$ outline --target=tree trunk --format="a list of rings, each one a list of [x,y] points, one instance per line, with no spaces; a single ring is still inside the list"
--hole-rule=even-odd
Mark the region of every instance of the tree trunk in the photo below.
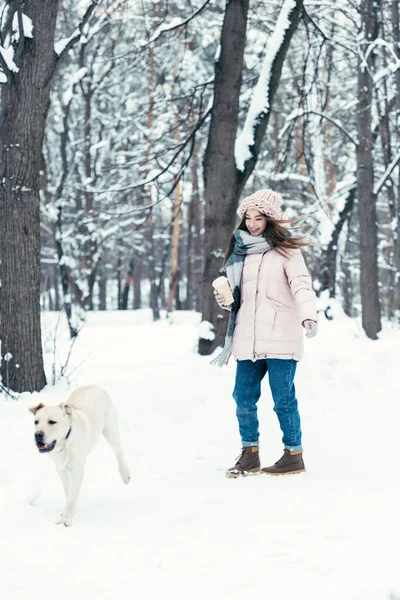
[[[123,289],[121,303],[121,310],[128,310],[129,292],[132,286],[133,280],[133,276],[134,262],[132,258],[128,267]]]
[[[323,291],[328,290],[330,298],[336,297],[336,282],[337,260],[339,237],[342,230],[346,222],[350,219],[353,209],[355,194],[355,186],[349,192],[342,210],[336,223],[330,240],[327,248],[323,250],[313,273],[314,277],[319,281],[319,289],[318,294],[320,295]]]
[[[184,271],[186,278],[186,296],[184,304],[184,310],[194,310],[193,288],[194,272],[194,256],[191,250],[193,243],[193,194],[191,200],[188,205],[186,219],[186,229],[187,227],[186,241],[184,251],[185,256],[184,265]]]
[[[121,257],[121,252],[118,252],[117,265],[117,306],[118,310],[121,310],[122,306],[122,269],[123,269]]]
[[[376,0],[362,0],[360,9],[361,15],[362,33],[360,41],[358,73],[358,93],[357,120],[358,142],[356,155],[357,161],[357,191],[358,211],[360,227],[360,288],[362,311],[362,325],[369,339],[377,339],[377,335],[381,328],[381,318],[378,281],[377,248],[378,240],[376,206],[376,198],[373,190],[374,182],[373,141],[371,122],[372,89],[373,83],[370,73],[373,65],[373,51],[367,55],[370,45],[378,36],[377,5]]]
[[[234,151],[238,123],[239,101],[242,77],[249,0],[232,0],[227,3],[221,35],[220,55],[215,64],[214,96],[209,135],[203,163],[204,171],[204,193],[206,206],[205,219],[205,264],[203,278],[203,320],[215,324],[215,341],[199,338],[199,354],[208,354],[217,346],[222,344],[227,321],[226,312],[220,309],[216,303],[210,282],[219,274],[225,249],[236,220],[235,209],[237,201],[237,177]]]
[[[141,279],[142,265],[140,261],[136,258],[134,259],[133,284],[133,292],[134,296],[133,299],[133,309],[136,310],[141,309],[142,302],[141,299]]]
[[[50,87],[55,66],[54,36],[58,7],[58,0],[25,0],[24,12],[33,22],[33,38],[23,38],[22,32],[15,58],[19,71],[7,73],[8,81],[3,87],[1,98],[2,105],[1,138],[3,157],[1,168],[0,201],[1,227],[0,234],[1,278],[0,310],[1,318],[1,376],[4,385],[17,392],[41,390],[46,383],[43,362],[40,317],[40,221],[39,174],[42,157],[42,147],[47,113],[49,107]]]
[[[245,161],[243,170],[237,170],[235,159],[235,146],[238,123],[239,101],[242,76],[249,0],[230,0],[226,5],[221,35],[220,54],[215,64],[214,93],[209,135],[204,159],[205,235],[204,251],[205,261],[202,282],[202,320],[213,324],[215,340],[199,338],[199,354],[209,354],[218,346],[223,344],[227,321],[227,312],[220,309],[214,299],[211,282],[220,272],[227,243],[235,225],[237,203],[245,185],[255,168],[270,117],[274,98],[279,84],[283,63],[291,40],[297,27],[303,7],[303,0],[296,0],[294,4],[285,0],[282,6],[282,14],[287,20],[287,26],[283,32],[280,45],[277,49],[271,45],[267,51],[271,60],[268,80],[265,86],[265,107],[254,120],[254,144],[248,148],[251,157]]]
[[[198,312],[202,310],[202,279],[204,263],[204,212],[201,200],[200,193],[198,171],[198,152],[197,145],[195,145],[192,157],[191,173],[192,189],[192,206],[193,228],[191,239],[192,244],[191,249],[193,269],[193,274],[191,283],[195,302],[195,308]]]
[[[156,278],[155,256],[156,248],[156,244],[154,238],[154,227],[152,211],[152,201],[151,192],[145,191],[146,198],[145,202],[149,209],[149,215],[147,221],[147,227],[145,235],[145,247],[147,255],[148,274],[150,285],[150,304],[153,314],[153,320],[156,321],[160,319],[160,313],[158,293]],[[155,99],[154,95],[155,81],[155,51],[153,46],[149,46],[149,78],[148,85],[149,105],[147,119],[147,128],[150,135],[153,124],[154,109]],[[151,145],[151,140],[148,136],[148,147],[146,155],[146,161],[149,154]],[[158,17],[158,11],[156,10],[153,15]]]
[[[396,277],[394,287],[392,310],[400,322],[400,168],[397,184],[397,220],[396,218],[397,224],[394,239],[394,260],[396,268]],[[399,6],[398,0],[392,0],[392,20],[393,28],[394,50],[399,61],[400,59],[400,29]],[[395,71],[396,91],[395,102],[396,110],[396,122],[400,123],[400,68]]]
[[[167,313],[172,313],[174,306],[174,300],[177,296],[178,260],[180,236],[181,204],[181,186],[179,180],[176,184],[174,192],[173,217],[172,223],[171,246],[170,274],[169,283],[169,289],[167,309]]]
[[[103,265],[100,270],[98,285],[99,285],[99,311],[107,311],[107,274],[105,269]]]

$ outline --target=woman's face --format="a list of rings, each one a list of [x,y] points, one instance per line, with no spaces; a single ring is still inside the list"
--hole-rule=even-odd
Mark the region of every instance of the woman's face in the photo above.
[[[251,235],[257,236],[262,234],[265,230],[267,222],[267,217],[255,209],[247,209],[245,217],[245,223],[247,228]]]

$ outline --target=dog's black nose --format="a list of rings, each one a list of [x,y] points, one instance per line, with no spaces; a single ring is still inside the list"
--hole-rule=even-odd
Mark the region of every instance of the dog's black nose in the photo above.
[[[38,441],[42,441],[44,436],[44,433],[40,431],[39,432],[35,432],[35,440]]]

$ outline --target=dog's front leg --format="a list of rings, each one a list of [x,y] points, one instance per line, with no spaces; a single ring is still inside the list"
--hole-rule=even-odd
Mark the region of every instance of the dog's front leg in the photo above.
[[[72,525],[73,518],[76,510],[76,503],[80,490],[84,472],[84,464],[83,464],[72,467],[74,468],[69,471],[64,472],[68,478],[66,504],[63,512],[60,518],[55,522],[58,524],[63,524],[67,527]]]
[[[68,490],[69,480],[67,472],[64,470],[57,470],[57,471],[62,483],[66,498],[68,497]]]

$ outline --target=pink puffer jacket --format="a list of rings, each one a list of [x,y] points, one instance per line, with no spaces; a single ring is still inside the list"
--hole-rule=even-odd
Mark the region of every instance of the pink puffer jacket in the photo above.
[[[291,251],[290,258],[286,258],[275,250],[271,250],[262,254],[247,255],[244,262],[241,286],[241,305],[237,314],[231,353],[239,360],[267,358],[275,358],[300,360],[303,355],[303,346],[304,330],[301,323],[306,319],[317,321],[316,299],[311,283],[311,279],[300,250]]]

